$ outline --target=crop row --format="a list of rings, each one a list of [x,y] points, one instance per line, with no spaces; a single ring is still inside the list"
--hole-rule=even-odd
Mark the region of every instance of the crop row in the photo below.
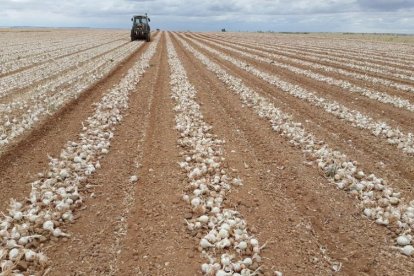
[[[332,47],[331,43],[335,40],[331,39],[327,45],[321,38],[317,39],[311,38],[305,36],[293,38],[289,37],[265,35],[255,35],[247,37],[242,35],[232,34],[231,37],[237,40],[240,40],[248,42],[255,42],[260,41],[260,43],[269,46],[276,46],[276,49],[290,49],[312,54],[316,53],[324,55],[327,57],[338,57],[353,60],[361,60],[376,64],[383,64],[392,65],[398,67],[405,67],[412,68],[414,59],[406,59],[409,57],[399,54],[399,45],[394,44],[381,46],[377,51],[367,51],[368,47],[365,42],[358,50],[354,50],[355,42],[353,41],[347,41],[339,47]],[[227,40],[227,36],[219,36],[226,40]]]
[[[261,47],[265,46],[267,51],[280,55],[299,58],[302,60],[306,60],[318,63],[328,63],[329,66],[333,66],[346,67],[352,70],[355,69],[365,72],[370,72],[373,74],[382,74],[388,77],[390,76],[397,79],[414,81],[413,70],[398,68],[392,66],[359,60],[354,58],[333,56],[326,53],[323,54],[315,52],[310,53],[308,49],[291,49],[288,47],[282,47],[271,44],[252,42],[249,43],[241,39],[237,39],[235,40],[227,40],[239,45],[242,44],[254,47]]]
[[[414,111],[414,104],[412,104],[407,100],[400,97],[390,95],[384,92],[373,91],[372,89],[358,86],[348,81],[332,77],[310,70],[291,65],[277,61],[278,56],[268,53],[267,51],[255,50],[248,47],[238,46],[231,43],[222,42],[218,43],[208,41],[212,44],[223,49],[228,50],[264,63],[269,64],[275,67],[285,69],[300,75],[338,87],[344,90],[362,95],[366,97],[383,103],[390,104],[396,107],[405,109],[410,111]],[[249,52],[257,53],[258,55],[253,54]],[[231,47],[226,47],[223,45],[228,45]]]
[[[330,53],[340,53],[346,56],[364,56],[373,60],[393,61],[405,62],[410,61],[410,62],[414,61],[414,52],[412,46],[408,44],[396,43],[387,43],[371,42],[364,40],[344,40],[331,38],[327,39],[320,38],[313,38],[301,37],[304,39],[296,39],[291,37],[280,41],[278,37],[263,37],[263,39],[275,43],[290,46],[295,45],[302,48],[317,49]]]
[[[44,118],[53,114],[69,101],[75,99],[85,90],[107,74],[134,51],[142,45],[142,42],[138,43],[129,43],[115,50],[98,57],[78,68],[56,78],[42,85],[34,87],[31,91],[22,98],[18,98],[9,103],[0,105],[0,149],[33,127],[38,122]]]
[[[329,73],[333,72],[341,75],[359,80],[366,81],[373,84],[381,84],[388,87],[392,87],[399,90],[403,91],[414,92],[414,86],[374,76],[370,76],[366,74],[359,73],[348,70],[343,69],[321,64],[317,63],[317,61],[314,62],[306,61],[300,58],[293,57],[289,57],[284,55],[267,53],[269,51],[268,47],[262,46],[254,46],[265,51],[253,50],[248,50],[253,51],[260,53],[265,52],[267,56],[271,57],[277,60],[284,61],[290,63],[295,63],[299,65],[309,67],[315,69],[321,70]]]
[[[176,103],[175,109],[176,113],[176,128],[181,133],[178,143],[184,151],[184,160],[179,164],[187,175],[188,187],[182,198],[191,205],[193,218],[187,221],[189,231],[203,234],[199,244],[203,255],[210,260],[202,265],[201,269],[205,275],[255,275],[261,260],[259,243],[247,230],[247,223],[236,210],[224,208],[223,202],[232,185],[241,185],[241,179],[229,177],[222,163],[224,151],[222,146],[224,142],[213,135],[211,126],[204,122],[200,107],[196,100],[197,91],[189,82],[184,68],[176,53],[169,36],[167,39],[168,60],[171,72],[171,86],[172,96]]]
[[[78,52],[87,50],[105,44],[118,40],[122,39],[121,37],[115,38],[113,36],[109,36],[106,38],[102,38],[90,37],[79,40],[79,38],[69,41],[64,41],[58,44],[52,44],[44,46],[35,53],[30,53],[30,49],[27,49],[27,52],[25,56],[20,55],[17,57],[11,56],[9,61],[0,63],[0,76],[6,74],[10,75],[17,71],[21,71],[27,68],[40,64],[49,62],[61,57],[65,56],[72,55]]]
[[[8,76],[1,78],[0,91],[0,97],[10,94],[17,89],[21,89],[33,85],[38,82],[60,74],[68,70],[75,69],[82,64],[111,51],[127,43],[124,41],[115,41],[108,44],[102,45],[92,49],[78,53],[72,56],[66,56],[38,66],[33,67],[27,70]]]
[[[290,115],[283,112],[274,106],[272,102],[244,84],[243,80],[230,74],[218,64],[212,61],[205,55],[191,46],[184,39],[179,38],[180,43],[199,60],[227,86],[229,90],[239,96],[243,104],[249,107],[260,117],[269,121],[272,129],[300,149],[314,165],[315,169],[322,170],[327,178],[339,188],[353,195],[359,199],[362,213],[368,218],[374,220],[377,224],[387,226],[389,230],[395,233],[398,237],[395,242],[399,251],[406,255],[414,255],[414,250],[411,233],[414,227],[414,201],[407,202],[403,197],[402,193],[397,191],[384,179],[372,174],[367,174],[358,166],[358,162],[350,159],[345,154],[333,149],[322,140],[305,130],[301,123],[294,121]]]
[[[345,106],[335,101],[331,101],[318,95],[314,92],[309,91],[299,85],[292,84],[278,77],[278,76],[269,74],[258,69],[250,64],[225,54],[210,47],[200,42],[191,39],[195,44],[204,49],[246,71],[262,79],[275,86],[279,89],[297,98],[304,100],[309,103],[324,110],[324,111],[350,123],[355,127],[368,130],[375,136],[386,139],[388,143],[396,146],[404,152],[410,155],[414,155],[414,136],[411,132],[406,134],[397,128],[393,128],[386,123],[381,121],[377,121],[367,115]]]
[[[83,200],[79,191],[88,176],[101,167],[99,161],[109,150],[110,142],[113,137],[114,128],[122,119],[122,113],[128,106],[128,96],[134,90],[142,75],[149,66],[149,62],[156,51],[159,38],[156,38],[119,83],[109,90],[103,98],[96,104],[95,113],[83,123],[83,128],[78,141],[68,141],[58,158],[50,158],[49,168],[47,172],[39,174],[40,178],[31,184],[32,188],[28,201],[23,203],[12,199],[8,214],[0,219],[0,273],[18,273],[27,272],[31,274],[43,271],[48,264],[48,258],[41,252],[39,241],[46,242],[53,236],[58,238],[70,236],[62,230],[66,223],[74,220],[74,211],[82,205]],[[15,265],[22,260],[26,261],[27,267],[24,271]]]
[[[2,47],[0,50],[0,61],[3,62],[13,60],[17,60],[20,58],[25,58],[34,55],[47,52],[49,48],[61,47],[70,44],[74,42],[78,43],[82,43],[82,41],[87,41],[94,37],[95,41],[112,39],[113,40],[121,38],[123,36],[122,32],[116,33],[109,31],[98,32],[94,31],[90,32],[77,30],[72,32],[64,31],[66,32],[54,31],[40,34],[38,33],[34,33],[30,35],[17,32],[11,32],[9,37],[3,33],[0,35],[0,39]]]

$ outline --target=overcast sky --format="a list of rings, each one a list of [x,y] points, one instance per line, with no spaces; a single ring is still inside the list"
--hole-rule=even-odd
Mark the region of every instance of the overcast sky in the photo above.
[[[35,26],[58,27],[85,27],[130,28],[130,16],[147,12],[151,19],[151,27],[167,30],[215,31],[224,28],[230,31],[322,31],[345,32],[379,32],[414,33],[414,0],[212,0],[208,1],[190,0],[74,0],[68,1],[60,0],[0,0],[0,26]]]

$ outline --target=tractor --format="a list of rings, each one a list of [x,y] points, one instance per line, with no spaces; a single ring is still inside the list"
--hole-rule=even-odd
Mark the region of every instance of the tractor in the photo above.
[[[150,25],[149,27],[150,18],[149,18],[146,13],[145,15],[136,15],[131,18],[131,20],[133,23],[131,31],[131,41],[133,41],[139,39],[144,39],[148,42],[150,42],[151,38],[150,37]]]

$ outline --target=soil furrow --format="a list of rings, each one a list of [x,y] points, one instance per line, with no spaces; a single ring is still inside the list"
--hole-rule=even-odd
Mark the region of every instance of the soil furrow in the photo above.
[[[201,261],[193,238],[187,234],[184,219],[189,210],[185,202],[181,200],[185,175],[181,171],[177,163],[180,159],[179,153],[176,142],[178,137],[175,127],[172,98],[170,98],[169,73],[166,51],[165,38],[163,38],[159,51],[160,59],[158,63],[159,69],[156,75],[156,80],[151,85],[150,89],[153,94],[153,102],[149,110],[149,117],[148,132],[142,146],[142,158],[140,162],[139,179],[135,195],[135,205],[131,206],[131,215],[128,221],[128,232],[122,244],[119,275],[194,275],[198,273]]]
[[[127,46],[129,42],[126,42],[122,44],[112,48],[109,50],[102,52],[79,63],[68,67],[60,71],[51,73],[50,75],[42,76],[42,77],[24,85],[20,87],[14,87],[8,90],[0,96],[1,103],[6,103],[10,101],[15,99],[16,96],[21,97],[27,97],[28,93],[30,96],[30,92],[33,91],[33,87],[38,87],[46,83],[51,82],[57,79],[63,75],[67,74],[81,67],[86,64],[88,64],[101,57],[116,50],[120,49]]]
[[[196,40],[192,40],[199,46],[216,55],[223,55],[223,59],[228,61],[257,77],[264,80],[289,94],[325,111],[325,112],[345,121],[350,125],[367,131],[375,136],[387,140],[388,144],[393,144],[399,149],[410,156],[414,155],[414,149],[412,135],[399,130],[401,126],[396,127],[388,124],[381,120],[376,120],[364,113],[349,107],[350,105],[343,105],[332,99],[328,99],[319,95],[320,93],[303,87],[298,84],[281,79],[277,75],[271,74],[267,71],[263,71],[242,60],[235,58],[208,46]],[[242,51],[235,50],[231,47],[224,47],[218,44],[213,44],[218,47],[227,50],[226,52],[237,53],[238,56],[248,55],[249,60],[259,58],[257,55],[250,55]],[[395,133],[400,133],[397,138],[391,140]],[[261,60],[265,64],[269,63],[270,59]],[[280,63],[282,67],[285,65]]]
[[[384,72],[384,70],[376,72],[376,68],[366,65],[367,69],[357,68],[355,66],[359,66],[361,65],[356,65],[353,67],[345,66],[341,61],[329,60],[321,60],[314,56],[308,56],[309,52],[304,53],[300,51],[293,51],[293,52],[288,49],[286,49],[267,44],[260,45],[262,46],[266,46],[266,51],[276,54],[281,55],[288,58],[296,59],[299,57],[301,60],[313,63],[316,63],[334,68],[341,69],[354,72],[359,74],[368,75],[372,77],[377,77],[404,84],[413,85],[414,81],[408,77],[412,76],[407,74],[407,72],[401,74],[401,76],[397,76],[399,72],[395,72],[396,69],[389,72]],[[254,47],[250,42],[244,45],[247,46],[251,46],[258,50],[264,50],[258,47]],[[239,43],[239,40],[233,40],[232,43]],[[240,43],[245,43],[245,41],[240,41]],[[392,74],[397,73],[394,75]],[[329,56],[326,57],[329,58]]]
[[[301,86],[305,85],[327,99],[334,100],[346,105],[351,106],[355,109],[368,114],[375,119],[387,120],[391,123],[404,123],[410,128],[413,125],[405,123],[414,119],[413,112],[404,109],[398,108],[392,105],[383,103],[363,96],[356,93],[352,93],[335,85],[331,85],[323,81],[319,81],[305,76],[297,74],[289,70],[261,62],[256,60],[225,49],[219,48],[215,45],[209,44],[208,45],[229,55],[248,62],[260,70],[279,76],[283,79],[289,80],[289,82],[297,84]],[[311,68],[310,71],[338,79],[352,82],[344,76],[334,76]],[[380,91],[385,92],[390,95],[400,97],[401,93],[396,93],[395,89],[388,88],[385,90],[377,90]],[[404,93],[403,99],[407,99],[414,102],[414,93]],[[280,62],[295,66],[301,69],[310,69],[296,64],[290,64],[285,61],[277,61]],[[371,90],[377,91],[371,87],[366,87]],[[410,131],[414,130],[414,127],[408,130]],[[360,86],[365,88],[365,85]]]
[[[129,178],[134,175],[139,175],[139,169],[143,152],[143,144],[149,130],[149,122],[152,115],[150,111],[154,100],[154,93],[153,89],[157,82],[157,73],[160,69],[159,64],[160,54],[156,54],[150,63],[151,67],[147,70],[134,91],[130,95],[129,106],[124,115],[123,121],[117,128],[111,144],[111,150],[101,161],[101,169],[88,179],[91,188],[85,191],[85,209],[78,212],[79,216],[75,223],[66,229],[74,237],[67,241],[65,247],[51,247],[46,253],[53,257],[50,274],[55,275],[117,275],[119,258],[122,240],[125,234],[123,227],[134,213],[130,205],[134,201],[127,197],[137,194],[141,180],[132,183]],[[69,261],[69,256],[77,256]],[[139,57],[134,56],[133,63]]]
[[[366,170],[382,176],[391,181],[398,187],[404,191],[407,198],[414,198],[414,192],[411,183],[414,183],[414,162],[413,158],[403,155],[391,145],[382,140],[377,138],[365,131],[360,130],[351,126],[347,123],[328,114],[319,111],[320,109],[310,105],[294,97],[289,95],[266,82],[260,79],[208,52],[191,44],[200,51],[235,75],[243,79],[248,86],[252,87],[261,94],[265,95],[280,109],[292,115],[305,126],[306,129],[324,139],[331,147],[339,149],[344,153],[354,160],[358,160]]]
[[[59,56],[53,57],[49,57],[45,60],[36,62],[30,65],[23,66],[8,72],[4,73],[0,73],[0,78],[8,76],[19,73],[26,70],[49,63],[58,61],[60,61],[58,60],[66,57],[75,55],[101,46],[109,44],[116,41],[125,41],[125,39],[123,38],[118,38],[107,42],[95,45],[92,47],[86,47],[81,49],[74,52],[70,52]],[[60,49],[57,50],[59,50],[66,49],[64,48]]]
[[[43,271],[38,275],[200,275],[209,270],[234,271],[232,260],[253,261],[242,265],[260,275],[376,275],[412,275],[414,263],[405,249],[414,250],[412,238],[414,209],[414,158],[403,153],[384,139],[375,137],[370,131],[357,128],[320,108],[286,92],[284,86],[272,84],[272,75],[338,103],[407,132],[414,132],[414,113],[346,91],[339,87],[289,71],[221,47],[221,45],[265,57],[267,52],[294,58],[293,50],[283,53],[285,48],[309,49],[327,54],[335,49],[347,56],[360,51],[373,58],[389,48],[389,60],[413,54],[410,47],[358,41],[354,44],[336,37],[330,38],[315,36],[271,36],[255,34],[248,36],[226,33],[204,34],[155,32],[152,37],[161,38],[128,51],[133,52],[99,81],[9,145],[0,155],[0,213],[10,214],[13,224],[1,231],[2,247],[7,248],[0,271]],[[48,232],[43,221],[31,221],[32,216],[15,203],[13,208],[24,212],[7,211],[10,199],[15,198],[26,206],[32,201],[24,199],[46,179],[43,171],[59,180],[54,188],[65,183],[75,183],[83,202],[73,206],[74,220],[56,219],[43,212],[37,219],[52,220],[53,232]],[[414,94],[332,73],[286,61],[283,57],[278,61],[359,85],[401,96],[414,101]],[[227,235],[231,246],[220,248],[217,244],[226,233],[221,231],[226,218],[217,215],[212,206],[220,210],[235,210],[247,236],[241,236],[229,221]],[[43,191],[33,199],[32,205],[52,212],[67,207],[60,205],[62,193],[51,192],[57,199],[49,204]],[[44,266],[22,254],[12,259],[12,251],[27,253],[26,246],[49,257],[48,264]],[[245,70],[242,65],[226,60],[221,54],[235,58],[270,75],[266,82],[257,71]],[[50,174],[49,156],[58,157],[59,166],[71,169],[71,178],[64,177],[66,170],[59,168]],[[99,135],[110,140],[99,155],[82,155],[90,147],[100,152]],[[205,247],[201,242],[209,229],[217,230],[217,236]],[[214,205],[204,206],[203,188],[197,183],[205,183]],[[24,244],[23,236],[39,232],[42,237],[29,236],[27,245],[15,247],[9,240]],[[79,149],[75,153],[63,150],[69,141],[83,140],[88,144],[74,143],[68,147]],[[101,133],[98,128],[109,122],[117,122],[109,132]],[[321,60],[321,64],[355,72],[345,66]],[[89,128],[90,117],[99,110],[96,128]],[[241,248],[241,240],[254,241],[260,246]],[[279,48],[264,50],[259,47],[273,41]],[[199,199],[204,210],[191,207],[193,199]],[[200,165],[205,165],[207,173],[193,174]],[[339,168],[345,168],[350,162],[354,170],[342,170],[345,176],[340,176]],[[6,259],[17,267],[4,268]],[[230,267],[223,258],[227,254],[236,254],[229,257]],[[24,231],[24,223],[30,223],[30,231]],[[61,230],[63,236],[57,238],[54,230]],[[400,237],[409,239],[408,244],[401,244]],[[210,178],[214,175],[223,175],[215,182]],[[76,168],[80,161],[89,166]],[[241,185],[225,179],[240,180]],[[386,77],[379,74],[368,73],[375,77]],[[209,52],[203,45],[218,51]],[[116,95],[111,98],[102,97],[107,94]],[[74,200],[68,198],[69,209]],[[263,43],[254,45],[254,38]],[[22,231],[22,235],[15,237],[16,232]],[[254,49],[265,51],[259,55]],[[94,135],[82,136],[87,131]],[[349,51],[344,46],[351,44]]]
[[[189,78],[198,89],[205,119],[212,125],[219,135],[226,139],[226,151],[234,153],[228,157],[229,167],[237,170],[241,177],[245,179],[246,185],[230,196],[228,204],[237,206],[258,234],[260,240],[269,242],[262,254],[264,263],[268,271],[279,270],[289,275],[311,274],[316,275],[328,275],[335,260],[343,264],[341,271],[344,275],[360,275],[364,273],[375,275],[386,274],[390,266],[407,276],[409,272],[404,270],[402,264],[412,266],[407,258],[402,258],[397,255],[398,263],[388,258],[394,255],[385,247],[384,238],[391,240],[384,228],[373,225],[367,220],[361,217],[353,199],[335,188],[313,168],[305,165],[302,153],[291,147],[289,143],[272,131],[267,122],[260,119],[247,108],[242,106],[239,100],[192,56],[181,49],[179,53],[189,73]],[[327,248],[326,255],[322,254],[323,247]],[[326,258],[331,258],[331,264]]]
[[[67,33],[63,35],[60,32],[57,36],[55,32],[55,36],[53,40],[47,41],[43,38],[36,37],[38,41],[33,42],[33,38],[29,38],[28,41],[24,42],[19,45],[11,46],[10,48],[15,49],[20,47],[25,50],[20,51],[18,50],[14,52],[2,52],[3,56],[1,61],[6,62],[4,63],[10,62],[14,59],[22,60],[51,53],[74,46],[86,45],[90,41],[96,41],[99,37],[104,39],[104,40],[109,38],[109,35],[107,33],[103,38],[101,35],[93,34],[94,35],[89,34],[85,35],[73,34],[69,37]],[[124,35],[117,33],[115,38],[112,34],[110,39],[120,39]],[[44,48],[49,46],[51,45],[52,49],[53,50],[49,51]],[[35,44],[35,49],[29,48]],[[67,41],[72,41],[70,42],[74,44],[68,44]],[[40,39],[41,43],[38,43]],[[62,35],[60,38],[59,35]]]
[[[348,50],[347,52],[341,54],[337,52],[337,50],[332,51],[325,48],[321,48],[317,49],[308,45],[293,45],[290,43],[279,44],[277,43],[272,43],[272,41],[268,39],[254,39],[245,37],[241,38],[240,36],[229,37],[235,41],[240,41],[249,43],[253,43],[259,41],[264,46],[270,46],[282,50],[286,49],[291,50],[302,52],[308,54],[318,54],[323,55],[327,57],[337,57],[346,59],[347,58],[359,61],[365,62],[372,63],[378,66],[386,65],[384,66],[394,67],[398,69],[408,70],[412,70],[412,65],[406,60],[395,60],[397,59],[387,60],[382,60],[375,57],[361,56],[360,51],[353,54]],[[198,34],[201,36],[208,38],[216,37],[218,35],[214,35]],[[222,37],[219,39],[226,39],[226,37]],[[402,63],[397,63],[399,61]]]
[[[59,155],[63,146],[67,141],[76,138],[82,127],[80,123],[90,116],[93,112],[92,104],[102,97],[105,92],[115,84],[116,84],[147,46],[145,44],[128,58],[111,71],[108,76],[102,79],[96,84],[85,91],[76,99],[68,103],[54,115],[46,119],[33,129],[7,148],[0,157],[0,185],[2,192],[0,195],[0,210],[4,210],[8,204],[10,198],[22,199],[27,195],[31,188],[28,184],[36,179],[37,173],[41,172],[46,168],[49,161],[47,155],[54,156]]]
[[[289,61],[280,58],[276,58],[275,60],[288,65],[297,67],[301,69],[308,70],[326,76],[336,79],[343,80],[360,87],[369,89],[369,90],[382,92],[393,96],[400,97],[407,100],[414,101],[414,94],[409,92],[401,91],[397,89],[378,83],[378,84],[361,80],[347,76],[334,72],[327,72],[323,70],[313,68],[309,66],[304,65],[294,61],[295,60]],[[260,56],[269,58],[266,54],[254,52],[256,50],[265,52],[270,55],[275,54],[293,58],[298,58],[294,56],[287,56],[282,52],[275,51],[270,48],[265,50],[264,48],[256,47],[250,44],[239,43],[235,41],[230,42],[236,49],[240,50],[240,46],[246,47],[251,50],[242,49],[248,53]],[[327,65],[322,62],[307,60],[303,59],[306,61],[321,65]],[[222,41],[216,39],[208,38],[208,41],[219,43]],[[278,67],[278,72],[281,70],[286,72],[290,72],[289,70]],[[382,77],[378,74],[374,74],[373,72],[373,77]],[[332,65],[332,68],[345,69],[336,66]],[[274,70],[276,70],[275,66],[269,66],[269,68],[273,67]],[[347,71],[353,71],[348,68]],[[363,74],[367,74],[364,71]]]

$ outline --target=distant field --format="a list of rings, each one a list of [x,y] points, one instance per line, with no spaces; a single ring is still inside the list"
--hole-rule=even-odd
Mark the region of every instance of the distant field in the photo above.
[[[414,43],[414,34],[384,34],[362,33],[320,33],[306,32],[302,33],[298,32],[299,33],[291,32],[269,32],[266,34],[272,34],[280,36],[286,35],[287,36],[301,36],[305,35],[308,37],[323,38],[332,39],[349,39],[364,40],[381,42],[402,43]],[[267,33],[265,32],[258,32],[261,33]]]
[[[0,275],[128,275],[380,275],[413,275],[414,188],[414,38],[410,36],[350,34],[297,34],[218,32],[152,32],[152,42],[130,41],[129,30],[57,29],[0,29],[0,213]]]
[[[382,42],[401,43],[410,43],[410,44],[414,43],[414,35],[410,35],[388,34],[355,34],[341,33],[339,34],[331,34],[334,36],[342,37],[352,39],[365,40]]]

